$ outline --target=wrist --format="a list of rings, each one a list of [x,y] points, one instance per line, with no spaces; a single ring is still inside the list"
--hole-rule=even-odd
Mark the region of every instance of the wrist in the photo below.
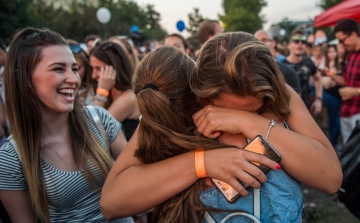
[[[96,94],[99,95],[103,95],[101,96],[107,97],[109,95],[109,91],[104,88],[98,87],[96,90]]]
[[[322,101],[323,99],[323,97],[321,96],[316,96],[316,99]]]
[[[96,94],[93,99],[94,100],[104,103],[106,103],[108,100],[108,98],[100,94]]]

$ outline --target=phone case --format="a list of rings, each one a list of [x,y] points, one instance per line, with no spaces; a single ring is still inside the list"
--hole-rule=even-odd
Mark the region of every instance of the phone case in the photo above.
[[[281,158],[281,157],[277,151],[268,143],[266,139],[259,135],[252,140],[248,144],[244,149],[245,150],[263,155],[276,162],[280,162]],[[240,198],[240,194],[229,185],[224,182],[221,181],[216,179],[212,179],[212,181],[215,185],[222,193],[229,202],[234,202],[239,196]],[[256,162],[250,162],[259,168],[265,173],[267,173],[270,169],[270,168],[266,166]],[[239,180],[239,181],[247,190],[250,186],[245,183],[244,183]]]

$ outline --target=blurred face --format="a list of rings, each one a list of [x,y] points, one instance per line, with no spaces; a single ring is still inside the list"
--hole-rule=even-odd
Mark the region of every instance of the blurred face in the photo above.
[[[78,66],[70,49],[66,46],[50,46],[42,49],[42,59],[35,68],[32,74],[32,80],[35,91],[41,103],[40,109],[44,112],[49,113],[47,112],[58,113],[56,114],[71,112],[73,109],[73,103],[79,87],[80,85],[80,78],[78,72]]]
[[[327,55],[330,61],[334,61],[336,59],[337,53],[334,47],[330,47],[329,49],[328,47]]]
[[[295,54],[293,55],[299,56],[303,55],[305,51],[306,41],[306,36],[301,35],[297,34],[293,36],[292,36],[289,42],[288,47],[290,54]]]
[[[181,39],[177,37],[173,36],[170,36],[166,38],[164,42],[164,45],[169,46],[175,47],[180,49],[184,51],[185,51],[185,47]]]
[[[262,42],[266,45],[271,49],[273,49],[273,39],[270,37],[269,37],[267,33],[262,31],[260,31],[256,33],[255,38],[256,38]]]
[[[97,81],[99,80],[100,76],[101,69],[107,65],[106,63],[100,60],[94,56],[90,56],[90,65],[92,66],[93,70],[92,74],[92,78],[96,80]]]
[[[315,46],[313,50],[313,56],[316,58],[320,58],[324,55],[322,55],[322,51],[321,46]]]
[[[356,49],[357,38],[358,38],[355,32],[352,32],[350,35],[346,34],[345,34],[341,31],[335,34],[336,37],[339,41],[339,43],[343,44],[346,50],[351,51]]]

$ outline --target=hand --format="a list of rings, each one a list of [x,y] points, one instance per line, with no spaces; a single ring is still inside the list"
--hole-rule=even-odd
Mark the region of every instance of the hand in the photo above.
[[[314,113],[312,114],[316,114],[315,115],[320,113],[322,109],[322,101],[319,99],[315,99],[315,100],[311,106],[310,110]]]
[[[243,196],[247,196],[248,192],[241,184],[238,179],[254,188],[259,188],[262,183],[266,182],[267,178],[265,174],[257,167],[249,162],[251,161],[260,163],[265,165],[275,170],[279,169],[281,168],[279,164],[273,161],[262,155],[254,153],[240,149],[228,148],[218,149],[205,151],[204,159],[206,172],[209,177],[217,179],[227,183],[237,191]]]
[[[351,99],[356,96],[358,95],[358,89],[353,87],[344,87],[339,89],[339,93],[342,99],[343,100],[347,100]]]
[[[198,131],[208,138],[215,138],[219,136],[224,132],[231,133],[242,133],[241,124],[241,120],[240,120],[243,116],[244,111],[239,110],[230,108],[220,107],[209,105],[204,108],[200,110],[193,115],[193,120],[196,126]]]
[[[110,91],[115,84],[116,80],[116,72],[113,68],[112,66],[106,66],[101,68],[100,75],[97,87],[105,90]]]

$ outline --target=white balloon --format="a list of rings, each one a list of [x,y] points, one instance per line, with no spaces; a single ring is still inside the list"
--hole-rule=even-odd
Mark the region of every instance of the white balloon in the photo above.
[[[109,22],[111,18],[111,14],[109,10],[105,7],[102,7],[97,10],[96,15],[97,18],[100,23],[105,24]]]
[[[279,33],[281,36],[285,36],[286,32],[286,30],[285,29],[281,29],[279,32]]]

